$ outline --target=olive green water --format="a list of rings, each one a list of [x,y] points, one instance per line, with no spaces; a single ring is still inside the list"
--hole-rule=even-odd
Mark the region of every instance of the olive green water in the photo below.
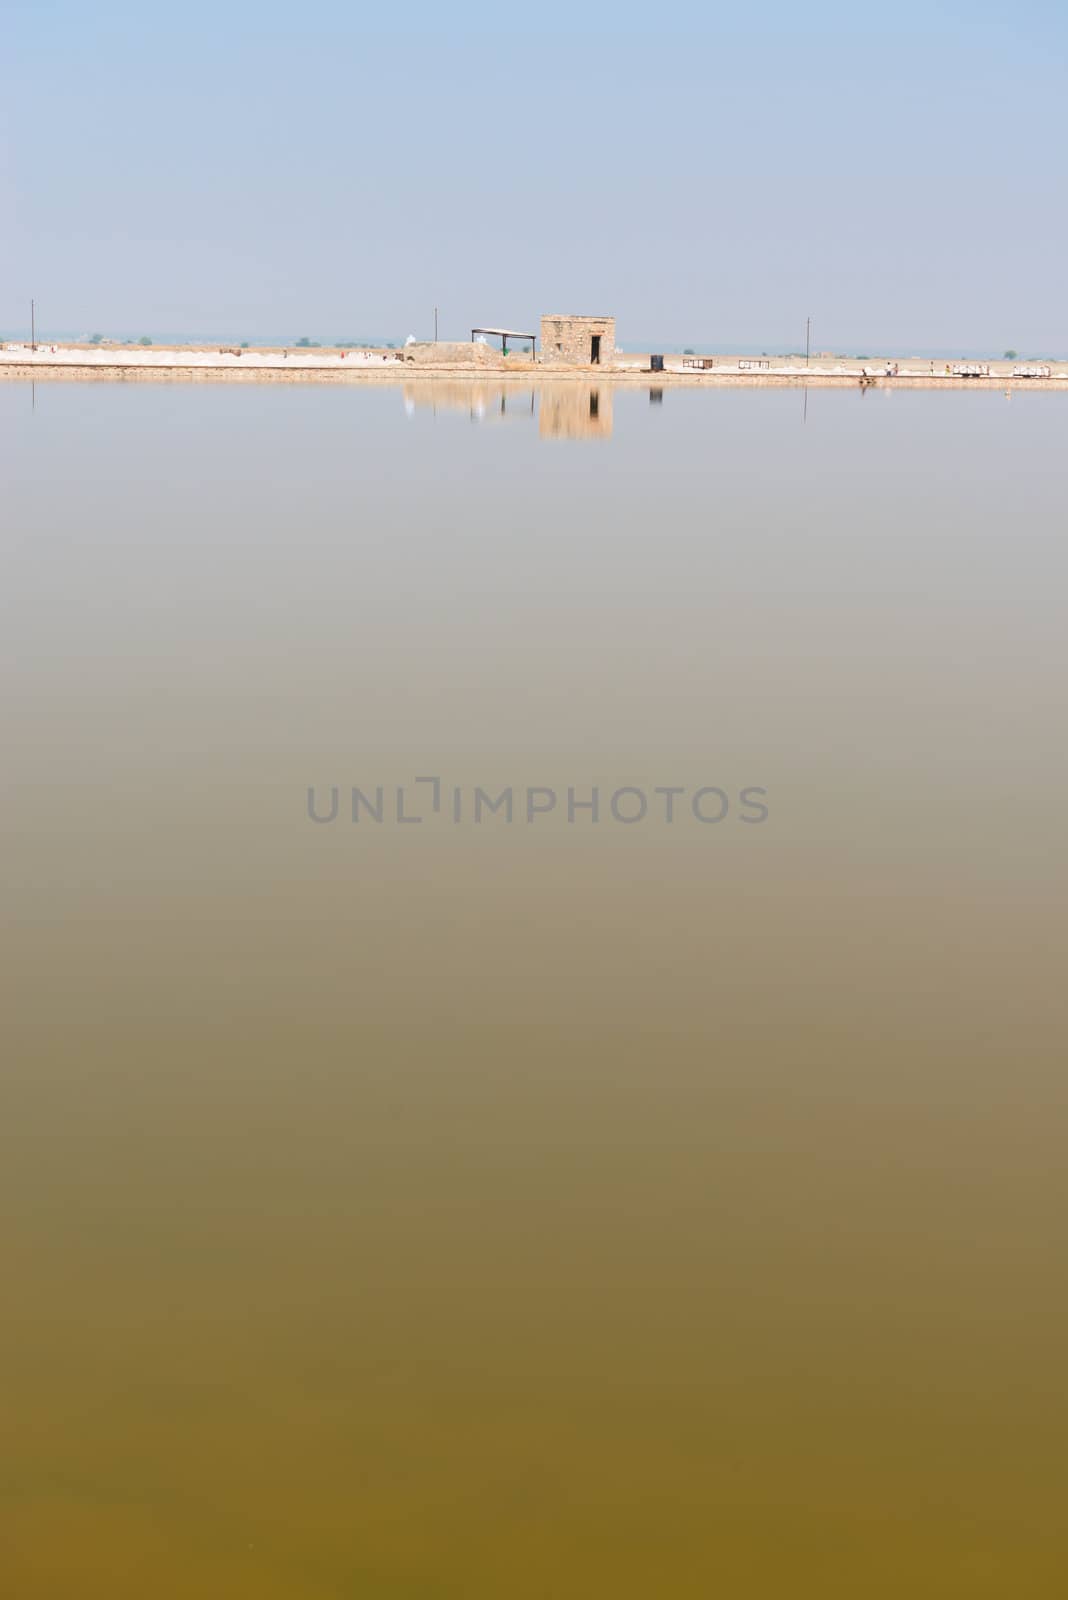
[[[1064,401],[1056,396],[815,392],[675,392],[536,401],[398,389],[1,385],[4,661],[0,1593],[17,1600],[633,1600],[1053,1597],[1068,1585],[1068,1450],[1064,733],[1067,687]],[[670,825],[659,797],[639,824],[614,820],[611,795],[684,789]],[[476,787],[515,790],[515,820],[470,814]],[[350,786],[384,791],[383,822],[349,820]],[[700,823],[688,797],[714,785],[730,799],[722,823]],[[335,823],[308,820],[307,787],[342,795]],[[766,789],[767,821],[741,821],[742,787]],[[526,788],[555,791],[556,807],[526,822]],[[601,806],[566,819],[566,789]],[[397,786],[422,823],[396,821]]]

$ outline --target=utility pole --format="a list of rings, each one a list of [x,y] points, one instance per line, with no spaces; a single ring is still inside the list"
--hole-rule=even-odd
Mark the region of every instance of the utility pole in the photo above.
[[[438,308],[434,307],[434,343],[438,342]]]
[[[810,337],[811,317],[806,317],[806,365],[808,365],[810,360]]]
[[[31,350],[36,352],[35,321],[35,302],[31,297]]]

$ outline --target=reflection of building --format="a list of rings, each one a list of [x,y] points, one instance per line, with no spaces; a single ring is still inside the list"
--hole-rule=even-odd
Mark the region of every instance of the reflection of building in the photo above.
[[[613,426],[612,393],[610,385],[589,385],[579,382],[543,386],[539,393],[539,433],[542,438],[605,439],[611,437]]]
[[[615,354],[615,319],[610,317],[570,316],[548,315],[541,318],[541,363],[547,365],[612,366]]]
[[[533,417],[535,403],[533,391],[487,382],[465,380],[430,379],[404,385],[404,403],[409,416],[419,408],[463,411],[468,413],[472,420],[479,420],[520,416]]]
[[[610,439],[613,428],[612,391],[608,383],[591,384],[580,380],[551,381],[534,387],[478,380],[433,378],[403,384],[404,409],[410,417],[420,410],[466,413],[473,422],[494,422],[514,420],[532,422],[537,413],[540,438],[579,439]]]

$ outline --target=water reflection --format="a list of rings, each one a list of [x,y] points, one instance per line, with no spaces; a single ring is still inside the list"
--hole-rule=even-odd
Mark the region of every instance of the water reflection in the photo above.
[[[427,381],[405,384],[403,392],[405,412],[410,416],[422,409],[466,412],[473,422],[529,417],[535,414],[535,390],[490,382],[454,380]]]
[[[542,438],[606,439],[611,437],[613,428],[613,396],[611,388],[604,384],[572,384],[544,388],[540,395],[539,433]]]
[[[420,410],[466,412],[472,422],[496,422],[504,420],[537,420],[541,438],[572,439],[609,439],[613,431],[613,397],[610,385],[567,382],[529,387],[493,382],[453,380],[427,380],[405,384],[403,394],[405,412],[412,417]]]

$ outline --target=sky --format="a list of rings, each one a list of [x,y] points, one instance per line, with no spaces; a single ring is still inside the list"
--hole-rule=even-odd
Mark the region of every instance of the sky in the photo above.
[[[30,297],[38,302],[38,333],[288,340],[428,337],[437,305],[442,337],[467,337],[474,323],[536,328],[542,312],[613,313],[623,347],[789,350],[803,347],[805,318],[812,317],[812,349],[1068,354],[1066,74],[1068,7],[1041,0],[860,4],[568,4],[409,3],[389,10],[332,0],[154,6],[104,0],[5,0],[0,101],[0,331],[28,332]]]

